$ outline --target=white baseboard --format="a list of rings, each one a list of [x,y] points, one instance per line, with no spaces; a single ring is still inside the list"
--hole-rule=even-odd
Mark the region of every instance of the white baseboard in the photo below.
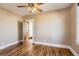
[[[17,41],[12,43],[2,46],[0,46],[0,50],[6,48],[10,46],[18,43],[22,41]]]
[[[75,50],[68,45],[57,44],[53,44],[47,43],[37,42],[33,41],[32,43],[37,44],[45,45],[54,47],[65,48],[69,49],[73,54],[74,56],[78,56],[78,55]]]
[[[74,56],[79,56],[75,50],[70,46],[69,47],[70,51],[72,52]]]
[[[32,42],[32,43],[45,45],[55,47],[64,48],[68,48],[68,46],[67,45],[57,44],[46,43],[38,42]]]

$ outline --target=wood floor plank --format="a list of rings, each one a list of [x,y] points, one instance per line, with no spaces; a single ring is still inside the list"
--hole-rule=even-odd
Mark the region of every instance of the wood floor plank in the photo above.
[[[69,49],[62,48],[52,47],[44,45],[33,44],[30,46],[26,46],[28,45],[20,44],[22,45],[17,45],[17,46],[11,49],[5,49],[0,51],[0,56],[73,56],[73,55]]]

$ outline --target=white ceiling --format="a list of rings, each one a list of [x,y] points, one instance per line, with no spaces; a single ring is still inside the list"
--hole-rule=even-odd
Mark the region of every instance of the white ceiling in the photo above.
[[[23,16],[28,14],[28,12],[27,8],[17,8],[18,5],[27,5],[24,3],[0,3],[0,7],[4,8],[13,12],[19,14]],[[68,3],[45,3],[41,5],[41,10],[42,8],[43,12],[52,11],[50,10],[55,10],[63,8],[66,8],[70,6],[72,4]]]

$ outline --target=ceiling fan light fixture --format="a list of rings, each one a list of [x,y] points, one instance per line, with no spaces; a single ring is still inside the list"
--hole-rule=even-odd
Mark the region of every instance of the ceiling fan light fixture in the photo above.
[[[34,12],[34,10],[31,11]]]
[[[34,12],[38,9],[34,8],[33,7],[32,12]]]
[[[25,6],[17,6],[20,7],[27,7],[29,13],[35,13],[42,12],[42,9],[38,7],[41,7],[38,5],[42,5],[38,3],[29,3]]]
[[[28,11],[35,12],[37,10],[34,6],[34,8],[29,7],[28,10]]]
[[[34,10],[36,10],[35,6],[33,9]]]

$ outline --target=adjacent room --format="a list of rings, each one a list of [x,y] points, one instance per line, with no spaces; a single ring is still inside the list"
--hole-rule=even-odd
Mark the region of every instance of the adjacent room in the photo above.
[[[79,4],[73,3],[0,3],[0,56],[78,56],[79,54],[79,16],[78,18],[79,12]]]

